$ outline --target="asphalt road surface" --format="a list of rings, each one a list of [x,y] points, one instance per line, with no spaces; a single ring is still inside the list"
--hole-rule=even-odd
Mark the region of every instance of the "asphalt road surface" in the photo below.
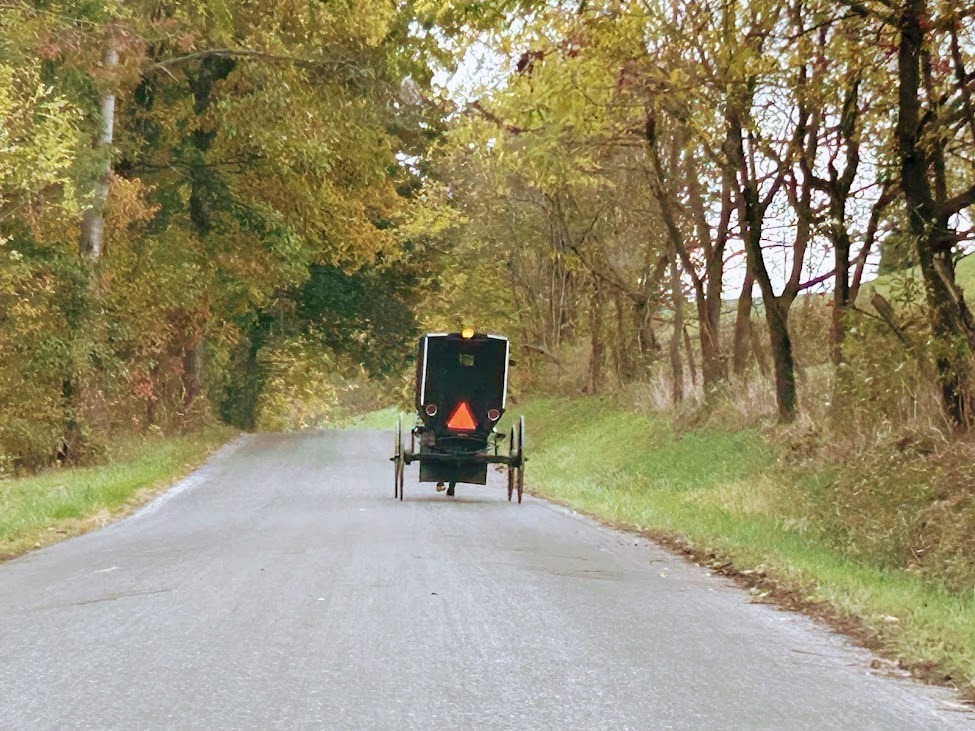
[[[391,437],[378,431],[246,436],[157,501],[120,523],[0,565],[0,729],[908,729],[973,728],[972,717],[955,703],[951,693],[872,672],[869,655],[803,617],[749,602],[748,594],[638,538],[605,528],[536,499],[507,503],[500,474],[492,487],[459,486],[454,500],[416,483],[416,466],[409,468],[404,503],[392,499]]]

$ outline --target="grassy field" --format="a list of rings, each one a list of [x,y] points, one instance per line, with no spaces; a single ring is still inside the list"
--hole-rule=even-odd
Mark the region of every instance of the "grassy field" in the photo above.
[[[536,400],[508,412],[526,414],[528,437],[526,482],[530,491],[618,526],[639,531],[690,554],[694,559],[749,582],[757,595],[802,609],[827,620],[926,679],[951,683],[967,691],[975,672],[975,593],[957,594],[939,588],[910,572],[885,569],[850,557],[830,543],[805,512],[804,481],[782,462],[757,430],[735,431],[711,428],[678,435],[666,418],[626,412],[598,399]]]
[[[875,290],[888,299],[894,297],[904,286],[904,282],[908,280],[920,281],[921,276],[919,268],[915,267],[904,271],[885,275],[864,283],[864,290],[859,301],[867,303]],[[956,263],[956,280],[965,293],[965,299],[971,303],[975,303],[975,255],[967,255]]]
[[[145,502],[159,490],[188,473],[202,462],[211,451],[238,433],[230,429],[212,429],[184,436],[167,438],[134,438],[115,445],[106,464],[100,466],[54,470],[32,477],[0,481],[0,559],[10,558],[27,551],[97,527],[119,517]]]

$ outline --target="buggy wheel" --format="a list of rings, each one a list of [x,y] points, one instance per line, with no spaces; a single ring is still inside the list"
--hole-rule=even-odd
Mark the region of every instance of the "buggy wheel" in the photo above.
[[[508,501],[512,500],[513,493],[515,482],[514,470],[516,469],[513,463],[515,450],[514,446],[515,432],[514,426],[510,429],[509,442],[509,447],[508,454],[509,460],[507,470],[507,495]]]
[[[517,476],[517,491],[518,503],[522,502],[524,482],[524,468],[525,464],[524,447],[525,423],[524,416],[520,416],[518,431],[518,458],[519,464]]]
[[[397,426],[395,436],[394,471],[394,498],[403,499],[403,489],[405,473],[405,459],[402,429],[402,414],[397,419]]]
[[[397,428],[394,434],[394,452],[392,460],[394,464],[394,499],[398,497],[399,492],[400,455],[402,447],[400,440],[400,436],[399,424],[397,424]]]

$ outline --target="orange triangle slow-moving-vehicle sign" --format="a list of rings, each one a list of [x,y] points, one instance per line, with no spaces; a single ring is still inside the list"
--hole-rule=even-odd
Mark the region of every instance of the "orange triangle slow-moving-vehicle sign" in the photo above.
[[[461,431],[472,431],[476,430],[477,426],[470,408],[466,402],[461,402],[447,421],[447,427],[452,430]]]

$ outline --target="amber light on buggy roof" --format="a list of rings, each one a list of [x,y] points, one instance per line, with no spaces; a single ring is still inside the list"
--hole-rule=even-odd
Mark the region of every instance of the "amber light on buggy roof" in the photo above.
[[[461,402],[447,421],[447,427],[452,430],[461,431],[472,431],[476,429],[476,423],[470,408],[466,402]]]
[[[474,337],[475,332],[473,328],[468,327],[462,330],[461,334],[464,339],[470,339]]]

